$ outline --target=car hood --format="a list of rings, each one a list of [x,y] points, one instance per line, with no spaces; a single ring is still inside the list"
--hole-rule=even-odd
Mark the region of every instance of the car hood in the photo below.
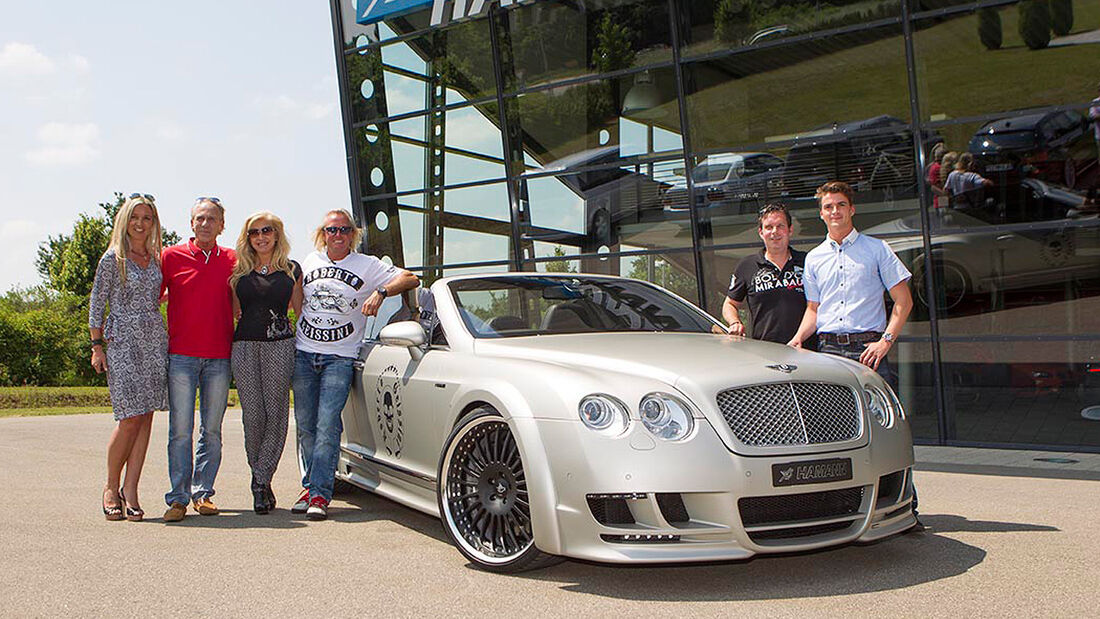
[[[835,357],[793,349],[783,345],[730,336],[688,333],[632,333],[561,334],[478,340],[475,346],[478,356],[520,359],[586,369],[592,372],[615,372],[651,378],[676,387],[691,397],[702,397],[711,401],[718,392],[732,386],[790,380],[809,380],[855,385],[855,378],[849,364]],[[794,366],[789,372],[767,367],[779,364]]]

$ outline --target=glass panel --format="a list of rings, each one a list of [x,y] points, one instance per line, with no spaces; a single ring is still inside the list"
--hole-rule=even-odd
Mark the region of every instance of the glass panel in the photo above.
[[[516,148],[544,169],[553,170],[611,163],[622,157],[680,151],[682,146],[674,73],[671,68],[660,68],[612,79],[588,82],[528,93],[510,101],[508,121],[518,124],[521,145]]]
[[[469,230],[455,229],[447,227],[444,232],[443,254],[445,263],[455,264],[502,260],[509,260],[509,249],[510,239],[506,236],[483,233]],[[488,270],[492,272],[499,272],[508,270],[506,266],[499,266]]]
[[[757,243],[757,213],[763,205],[774,202],[786,204],[792,213],[792,238],[819,241],[826,235],[814,194],[821,184],[834,180],[846,181],[855,189],[855,225],[860,230],[877,236],[893,234],[919,235],[919,192],[912,137],[908,124],[888,125],[886,132],[837,133],[800,140],[758,151],[713,153],[701,159],[692,171],[695,188],[695,207],[699,213],[701,236],[705,243],[719,245]],[[682,180],[665,193],[665,202],[687,213],[686,181]],[[926,150],[943,140],[936,131],[926,131],[924,142]],[[909,224],[899,227],[903,218],[913,218]]]
[[[1039,341],[1022,339],[1008,342],[949,342],[941,345],[949,408],[953,411],[956,435],[958,440],[1021,444],[1051,445],[1071,450],[1096,450],[1100,445],[1100,423],[1094,419],[1100,401],[1100,366],[1096,361],[1096,350],[1100,349],[1100,339],[1076,341]],[[1090,303],[1092,317],[1098,316],[1098,305]],[[1100,326],[1092,319],[1091,332],[1096,334]]]
[[[493,104],[435,112],[393,122],[380,121],[353,130],[360,154],[360,183],[364,198],[384,193],[418,191],[430,186],[449,185],[503,179],[505,175],[504,163],[500,156],[502,138],[496,126],[485,114],[494,113],[497,106]],[[431,149],[424,138],[427,134],[435,135],[437,127],[447,146],[440,149]]]
[[[510,221],[510,210],[506,184],[502,182],[492,184],[461,188],[448,189],[443,192],[444,208],[446,212],[493,219],[506,222]]]
[[[1044,49],[1030,49],[1019,28],[1021,11],[1027,4],[1018,4],[918,21],[914,33],[914,45],[923,113],[934,121],[1057,104],[1083,104],[1095,98],[1097,77],[1100,73],[1100,38],[1086,35],[1054,36],[1045,28],[1041,28]],[[1085,0],[1069,0],[1050,4],[1051,17],[1069,7],[1067,33],[1095,32],[1100,26],[1100,8]]]
[[[582,172],[549,176],[523,178],[518,183],[518,195],[525,204],[530,216],[530,228],[523,231],[531,238],[569,245],[569,253],[618,252],[623,243],[642,249],[686,247],[692,244],[690,225],[686,211],[674,209],[663,200],[675,185],[678,171],[683,169],[682,159],[593,169]]]
[[[423,111],[428,108],[493,97],[495,93],[487,20],[474,20],[392,44],[358,50],[345,56],[348,72],[348,84],[354,123],[382,117]]]
[[[871,31],[849,33],[730,55],[685,65],[685,88],[694,148],[707,150],[745,144],[759,144],[885,130],[904,124],[909,120],[909,93],[903,39],[900,27],[884,27]]]
[[[678,0],[684,32],[682,39],[684,56],[710,53],[743,46],[762,46],[782,39],[819,31],[846,27],[900,16],[899,0],[870,0],[853,2],[849,0],[828,0],[813,2],[732,2],[728,0]],[[864,37],[874,38],[876,34],[863,34]]]
[[[607,0],[599,2],[545,1],[499,13],[501,42],[506,57],[511,58],[511,68],[505,67],[504,89],[510,91],[555,81],[668,61],[672,58],[667,0]]]

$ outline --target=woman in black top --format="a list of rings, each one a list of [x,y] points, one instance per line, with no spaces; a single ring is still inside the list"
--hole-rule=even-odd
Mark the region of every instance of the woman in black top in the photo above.
[[[289,391],[294,368],[295,336],[287,308],[300,315],[302,302],[302,275],[300,266],[289,258],[289,244],[285,237],[282,220],[270,212],[262,211],[248,217],[236,243],[237,262],[230,280],[237,320],[232,351],[231,363],[241,405],[247,458],[252,472],[251,488],[254,499],[254,512],[264,514],[275,508],[275,498],[270,485],[285,444],[289,412]]]

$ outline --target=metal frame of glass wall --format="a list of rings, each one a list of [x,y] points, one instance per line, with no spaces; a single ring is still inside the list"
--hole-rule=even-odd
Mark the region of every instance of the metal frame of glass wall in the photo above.
[[[917,442],[1100,451],[1100,423],[1034,413],[1041,407],[1085,408],[1100,391],[1100,332],[1093,311],[1100,260],[1100,227],[1087,208],[1095,198],[1096,163],[1087,161],[1090,136],[1074,134],[1073,151],[1027,163],[1026,180],[1001,171],[983,195],[990,212],[979,215],[950,205],[927,178],[936,143],[975,153],[974,136],[1012,122],[1056,123],[1087,116],[1094,86],[1072,84],[1086,74],[1100,82],[1098,47],[1073,43],[1073,33],[1100,25],[1100,12],[1081,0],[1051,2],[1054,31],[1032,51],[1026,22],[1031,2],[928,0],[829,3],[814,20],[791,14],[787,24],[765,28],[753,14],[729,14],[723,3],[680,0],[609,0],[587,11],[577,3],[549,0],[505,8],[493,5],[481,18],[428,28],[426,10],[370,27],[356,25],[353,0],[330,0],[353,204],[372,253],[393,259],[429,281],[450,273],[505,270],[579,270],[639,276],[664,284],[717,315],[732,263],[758,250],[754,208],[772,198],[794,203],[800,219],[791,244],[807,250],[824,237],[809,187],[824,177],[850,177],[857,188],[857,227],[887,241],[910,266],[919,313],[901,339],[898,352],[911,377],[904,399],[924,417],[915,427]],[[555,200],[583,214],[584,224],[550,225],[560,213],[540,204]],[[638,93],[657,94],[637,123],[627,112]],[[854,116],[826,119],[830,100],[852,107]],[[1010,330],[1048,314],[1069,323]],[[610,201],[620,212],[590,214],[598,200]],[[581,208],[558,195],[563,184],[580,197]],[[464,260],[465,247],[481,247],[486,255]],[[1001,159],[988,159],[986,171],[1006,167]],[[1013,70],[1028,84],[1005,81]],[[551,41],[559,51],[537,49]]]

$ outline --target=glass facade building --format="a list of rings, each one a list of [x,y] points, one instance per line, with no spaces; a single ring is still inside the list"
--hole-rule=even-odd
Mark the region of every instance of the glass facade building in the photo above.
[[[856,228],[887,241],[913,273],[914,311],[891,355],[900,372],[900,391],[919,443],[1100,451],[1100,223],[1098,201],[1100,133],[1089,114],[1100,115],[1100,4],[1092,0],[819,0],[550,0],[482,2],[478,0],[331,0],[353,203],[372,252],[418,273],[426,283],[450,274],[512,270],[618,274],[657,282],[718,316],[736,261],[760,249],[756,211],[767,202],[784,202],[795,216],[792,245],[807,251],[825,238],[813,191],[826,180],[845,180],[856,189]],[[946,192],[947,171],[960,164],[989,181],[967,191]]]

